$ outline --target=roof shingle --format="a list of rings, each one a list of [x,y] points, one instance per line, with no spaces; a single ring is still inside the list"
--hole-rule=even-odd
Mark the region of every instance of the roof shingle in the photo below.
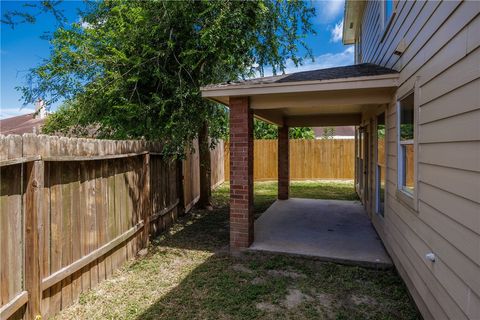
[[[11,134],[37,133],[39,133],[42,126],[45,120],[41,118],[35,118],[33,113],[17,116],[0,120],[0,134],[6,135]]]
[[[209,85],[205,88],[210,88],[230,86],[243,85],[268,84],[283,83],[307,81],[316,81],[349,78],[399,73],[396,70],[369,63],[337,67],[306,71],[274,76],[256,78],[252,79],[233,81],[225,83]]]
[[[347,66],[337,67],[315,70],[294,73],[280,79],[276,83],[294,82],[301,81],[328,80],[344,78],[348,78],[389,74],[397,73],[397,71],[392,69],[387,68],[373,64],[367,63]]]

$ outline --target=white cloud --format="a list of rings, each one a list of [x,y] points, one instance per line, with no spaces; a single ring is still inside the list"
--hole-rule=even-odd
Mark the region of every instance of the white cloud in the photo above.
[[[296,72],[306,71],[327,68],[335,67],[339,66],[352,65],[354,62],[354,47],[349,45],[344,51],[337,53],[328,53],[317,56],[314,59],[314,61],[309,60],[305,61],[303,65],[296,67],[292,60],[287,60],[285,73],[288,74]],[[264,72],[265,76],[271,76],[272,72],[271,68],[266,68]]]
[[[89,29],[93,27],[91,24],[85,21],[81,21],[80,26],[84,29]]]
[[[314,6],[316,10],[317,20],[321,23],[329,23],[336,20],[339,16],[343,14],[344,4],[344,0],[324,0],[320,1],[314,1]]]
[[[331,36],[330,41],[333,42],[338,42],[342,40],[343,26],[343,19],[337,23],[330,31],[331,32]]]
[[[81,17],[79,17],[77,21],[81,28],[86,29],[91,29],[95,27],[95,26],[104,22],[106,20],[101,20],[101,22],[97,22],[93,24],[86,21]]]
[[[77,22],[80,26],[80,27],[84,29],[88,29],[92,27],[93,26],[89,23],[83,20],[83,19],[80,15],[77,20]]]
[[[0,119],[4,119],[17,116],[35,112],[34,108],[0,108]]]

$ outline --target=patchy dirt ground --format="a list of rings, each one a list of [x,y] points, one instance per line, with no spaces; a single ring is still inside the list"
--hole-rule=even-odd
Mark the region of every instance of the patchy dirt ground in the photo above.
[[[228,254],[228,187],[223,186],[214,193],[215,211],[196,211],[180,219],[171,230],[153,241],[147,256],[127,264],[110,279],[102,283],[93,290],[83,294],[78,302],[58,315],[57,319],[416,319],[420,317],[408,295],[405,286],[394,270],[378,271],[277,255],[245,253],[233,256]],[[342,182],[340,186],[335,182],[295,182],[292,191],[295,197],[318,195],[315,191],[325,189],[336,199],[350,199],[354,196],[349,186]],[[257,216],[276,199],[275,183],[258,183],[256,187],[255,205]]]

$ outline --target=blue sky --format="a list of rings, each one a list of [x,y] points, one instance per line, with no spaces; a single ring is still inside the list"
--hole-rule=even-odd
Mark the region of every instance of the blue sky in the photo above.
[[[29,69],[38,65],[48,56],[50,46],[47,40],[39,39],[44,32],[53,32],[58,25],[53,16],[45,14],[39,16],[35,24],[24,24],[16,26],[13,30],[8,26],[1,24],[1,47],[0,51],[1,85],[0,110],[0,119],[33,112],[33,105],[22,106],[21,93],[14,88],[25,84],[25,75]],[[353,48],[345,46],[341,43],[341,28],[344,5],[344,0],[333,0],[329,1],[313,1],[318,16],[313,20],[317,35],[308,35],[307,42],[312,49],[315,61],[305,61],[304,65],[296,69],[292,62],[287,62],[287,73],[344,65],[353,64]],[[74,22],[78,21],[78,8],[83,6],[82,1],[65,1],[60,7],[69,21]],[[2,17],[5,11],[22,10],[23,1],[5,1],[0,2]],[[266,69],[266,74],[270,73]]]

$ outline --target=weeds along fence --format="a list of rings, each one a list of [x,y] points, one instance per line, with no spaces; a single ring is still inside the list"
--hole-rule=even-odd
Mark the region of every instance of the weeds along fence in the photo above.
[[[82,293],[108,277],[126,261],[134,257],[147,247],[149,237],[165,229],[182,213],[192,207],[199,197],[199,153],[189,154],[185,161],[166,161],[160,156],[161,144],[138,141],[118,141],[62,138],[45,135],[0,136],[0,294],[0,319],[32,319],[39,315],[46,317],[53,315],[71,304]],[[212,163],[223,163],[223,143],[217,149],[212,151]],[[212,185],[216,185],[223,181],[223,165],[217,173],[212,165]]]
[[[355,141],[352,139],[340,139],[300,140],[289,140],[290,174],[290,179],[295,180],[320,179],[353,179],[355,171]],[[258,181],[265,180],[276,180],[278,176],[278,157],[277,140],[254,140],[254,179]],[[225,180],[229,180],[230,164],[228,143],[225,143]]]

